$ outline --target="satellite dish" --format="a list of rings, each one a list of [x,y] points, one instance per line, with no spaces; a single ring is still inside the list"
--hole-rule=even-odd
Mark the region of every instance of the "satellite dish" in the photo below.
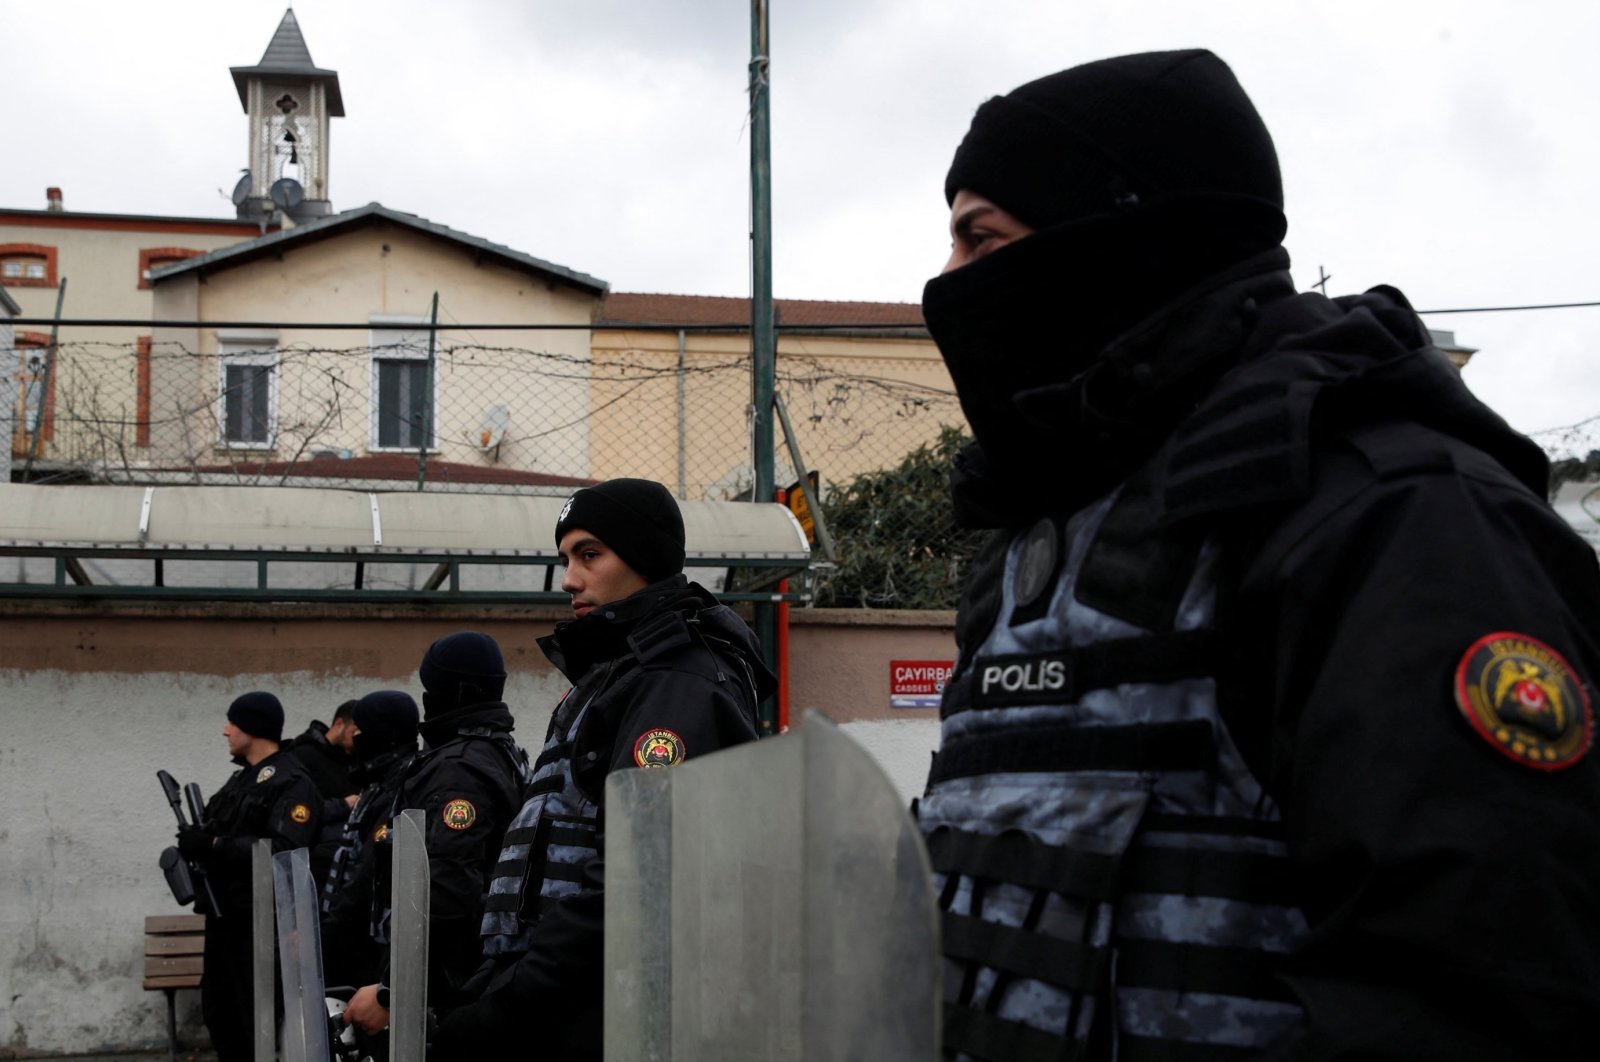
[[[249,196],[251,185],[251,177],[250,172],[246,170],[236,184],[230,196],[231,200],[235,206],[242,205]]]
[[[281,209],[287,211],[299,205],[305,198],[304,189],[299,182],[291,178],[280,178],[271,185],[269,195],[273,203]]]
[[[510,417],[507,408],[501,404],[488,408],[482,417],[478,448],[482,452],[488,453],[498,448],[503,441],[510,426]]]

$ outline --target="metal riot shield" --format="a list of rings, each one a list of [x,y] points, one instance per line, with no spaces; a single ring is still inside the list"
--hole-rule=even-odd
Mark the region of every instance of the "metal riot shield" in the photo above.
[[[282,1062],[325,1062],[329,1059],[328,1028],[322,972],[318,893],[309,867],[309,850],[301,848],[273,855],[273,874],[281,977],[284,1000]]]
[[[390,1062],[423,1062],[426,1046],[428,957],[428,924],[430,912],[430,869],[425,843],[425,812],[416,809],[403,810],[393,822],[390,969]]]
[[[273,982],[275,962],[273,882],[271,841],[258,838],[251,847],[252,865],[252,970],[254,1033],[254,1058],[259,1059],[273,1059],[276,1047],[276,990]]]
[[[819,713],[810,712],[801,731],[722,752],[666,770],[625,770],[609,776],[606,795],[605,1056],[608,1062],[743,1062],[753,1058],[779,1062],[922,1061],[938,1057],[941,964],[929,865],[920,835],[888,778],[864,750]]]

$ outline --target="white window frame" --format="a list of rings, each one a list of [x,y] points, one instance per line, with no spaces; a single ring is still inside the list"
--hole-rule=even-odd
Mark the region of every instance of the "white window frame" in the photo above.
[[[387,314],[370,314],[369,319],[369,396],[369,452],[418,453],[417,446],[380,446],[380,410],[379,361],[424,361],[428,360],[428,333],[426,329],[418,330],[416,326],[429,324],[430,319],[425,316]],[[430,424],[431,434],[424,452],[431,454],[440,453],[439,398],[437,363],[429,383],[431,404]]]
[[[277,334],[227,334],[219,336],[220,355],[218,359],[217,402],[218,450],[270,451],[275,449],[279,412],[279,397],[281,360]],[[264,366],[268,368],[268,392],[267,439],[260,442],[230,440],[227,435],[227,371],[230,366]]]

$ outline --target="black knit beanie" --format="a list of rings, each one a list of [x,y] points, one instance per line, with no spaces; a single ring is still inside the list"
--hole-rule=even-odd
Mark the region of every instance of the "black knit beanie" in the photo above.
[[[276,742],[281,741],[284,718],[284,710],[278,698],[269,692],[253,691],[239,696],[229,705],[227,717],[238,729],[251,736]]]
[[[355,740],[359,758],[365,761],[392,749],[415,745],[418,731],[420,715],[418,706],[410,695],[402,691],[386,690],[369,693],[356,702],[351,716],[358,730]]]
[[[419,666],[419,678],[425,690],[424,701],[431,714],[468,705],[499,700],[503,694],[506,672],[501,651],[493,638],[479,632],[461,631],[443,637],[431,644]]]
[[[680,508],[670,491],[660,483],[644,479],[618,478],[579,490],[562,508],[554,533],[558,548],[564,535],[575,527],[588,531],[621,557],[627,565],[651,583],[682,572],[685,561],[685,533]]]
[[[982,104],[957,152],[944,185],[948,202],[963,188],[981,194],[1036,230],[1170,200],[1224,201],[1258,215],[1261,230],[1283,232],[1281,176],[1272,140],[1258,113],[1227,65],[1208,50],[1189,50],[1136,54],[1087,63],[1036,80]]]

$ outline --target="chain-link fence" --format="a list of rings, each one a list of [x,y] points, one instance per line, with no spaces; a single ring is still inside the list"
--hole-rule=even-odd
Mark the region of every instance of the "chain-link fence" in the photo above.
[[[12,478],[40,482],[308,486],[359,489],[568,494],[577,485],[621,475],[659,479],[685,499],[730,500],[750,496],[752,386],[746,336],[707,335],[699,342],[600,342],[589,356],[460,340],[441,330],[430,350],[427,328],[372,333],[370,343],[340,347],[236,340],[202,352],[174,342],[141,338],[131,344],[74,340],[50,347],[18,348],[10,413]],[[776,388],[794,438],[778,428],[776,481],[780,487],[817,475],[822,515],[863,476],[887,472],[964,420],[936,358],[896,358],[866,344],[864,357],[838,357],[836,340],[826,354],[784,353],[779,357]],[[874,548],[907,535],[939,538],[922,511],[890,506],[872,523]],[[836,603],[910,607],[949,606],[952,600],[917,600],[891,587],[883,592],[849,595]]]

